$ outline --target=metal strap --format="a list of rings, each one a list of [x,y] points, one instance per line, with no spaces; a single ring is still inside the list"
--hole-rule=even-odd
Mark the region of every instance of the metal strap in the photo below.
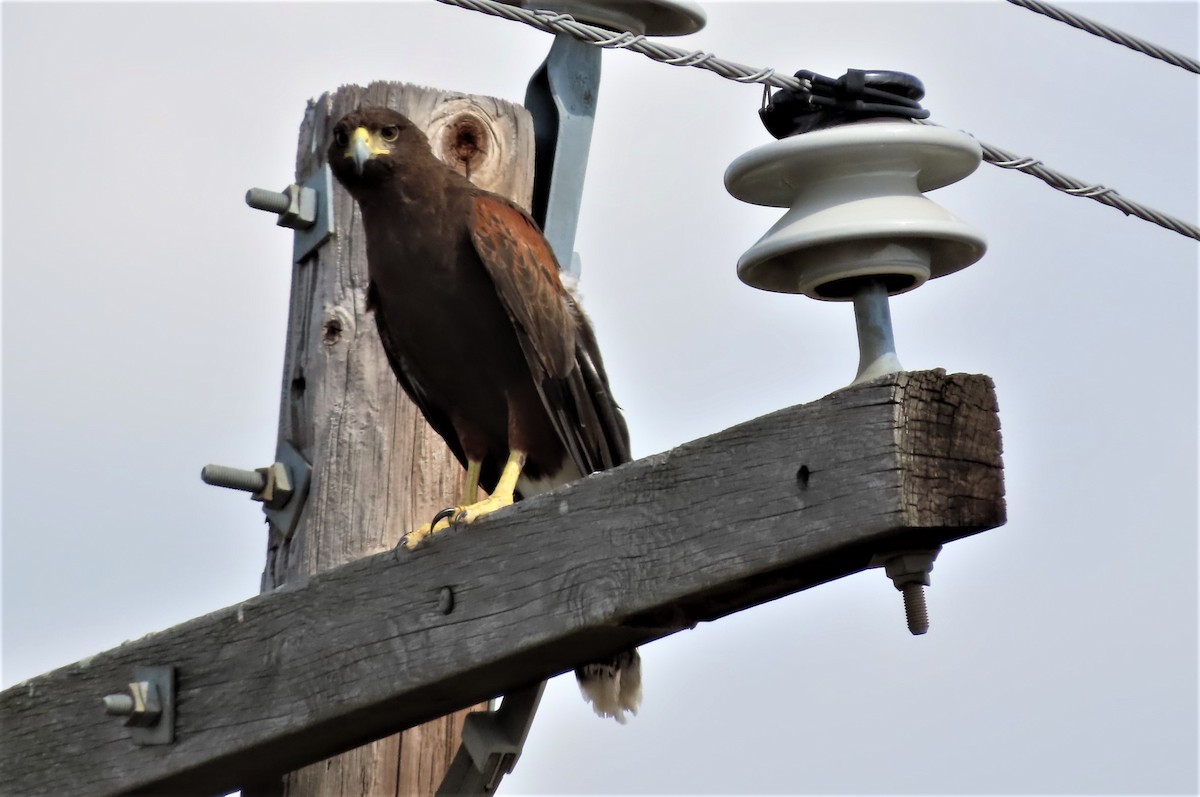
[[[578,278],[579,265],[573,250],[599,86],[601,50],[567,35],[557,35],[546,60],[530,79],[524,104],[533,116],[536,143],[533,212],[563,269]],[[518,760],[545,687],[545,681],[506,696],[497,710],[471,713],[466,717],[459,749],[437,793],[439,797],[455,795],[486,795],[494,792],[504,775],[510,773]]]

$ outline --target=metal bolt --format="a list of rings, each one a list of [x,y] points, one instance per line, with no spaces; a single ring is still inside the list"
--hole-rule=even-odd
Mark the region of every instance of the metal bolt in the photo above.
[[[220,465],[210,464],[202,469],[201,478],[207,484],[254,493],[261,491],[266,485],[267,477],[259,471],[242,469]]]
[[[116,716],[128,716],[132,714],[134,710],[134,702],[132,696],[126,693],[107,695],[103,699],[104,706],[106,714]]]
[[[124,725],[130,729],[129,738],[136,745],[160,745],[173,743],[175,727],[175,668],[171,665],[159,666],[134,666],[132,679],[124,692],[107,695],[102,698],[105,714],[125,718]]]
[[[318,194],[316,190],[310,187],[290,184],[282,193],[254,187],[246,192],[245,201],[250,207],[279,214],[277,225],[299,230],[306,230],[314,225],[317,219]]]
[[[929,623],[924,591],[924,585],[916,582],[911,582],[903,585],[902,590],[908,628],[913,635],[923,635],[929,630]]]
[[[933,564],[940,550],[940,546],[931,550],[902,551],[877,554],[871,559],[871,566],[883,566],[887,575],[903,597],[908,628],[913,635],[922,635],[928,632],[929,626],[928,613],[923,589],[930,584],[930,574],[933,568]]]
[[[208,484],[252,493],[252,499],[263,502],[268,508],[279,509],[286,505],[294,492],[293,480],[287,466],[281,462],[276,462],[267,467],[251,470],[211,464],[204,467],[201,473],[202,480]]]
[[[245,198],[246,204],[253,208],[278,214],[286,212],[290,206],[291,202],[290,197],[284,193],[258,188],[252,188],[247,191]]]
[[[158,722],[163,710],[162,704],[157,686],[151,681],[136,681],[128,684],[128,692],[108,695],[103,698],[105,712],[110,715],[127,717],[125,725],[135,727],[149,727]]]

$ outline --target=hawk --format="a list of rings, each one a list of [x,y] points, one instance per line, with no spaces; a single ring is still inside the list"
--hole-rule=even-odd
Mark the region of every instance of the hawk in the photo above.
[[[405,537],[410,548],[452,523],[469,523],[512,503],[630,460],[628,429],[609,387],[594,331],[576,299],[563,283],[555,256],[535,222],[512,201],[479,188],[435,156],[424,133],[399,111],[371,106],[349,113],[334,125],[328,155],[330,169],[361,207],[369,273],[368,304],[373,310],[383,347],[399,384],[467,470],[464,501]],[[582,692],[597,714],[624,722],[626,712],[635,713],[641,698],[640,657],[634,649],[575,670]],[[489,496],[475,501],[480,486]]]

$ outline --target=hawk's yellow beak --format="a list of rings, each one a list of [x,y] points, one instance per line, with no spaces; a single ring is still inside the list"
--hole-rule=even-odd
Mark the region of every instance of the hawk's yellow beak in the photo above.
[[[346,157],[354,160],[357,172],[362,174],[367,161],[376,156],[389,153],[391,149],[386,146],[377,133],[373,134],[364,127],[357,127],[353,133],[347,148]]]

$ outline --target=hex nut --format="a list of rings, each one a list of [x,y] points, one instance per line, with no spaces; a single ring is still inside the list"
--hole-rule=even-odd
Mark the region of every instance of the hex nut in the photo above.
[[[157,723],[162,714],[163,708],[157,686],[151,681],[138,681],[128,684],[128,692],[105,696],[103,700],[106,714],[126,717],[125,726],[150,727]]]
[[[913,552],[900,554],[886,561],[884,567],[886,575],[891,578],[898,589],[907,583],[919,583],[926,586],[930,586],[930,575],[937,552]]]
[[[288,199],[288,208],[279,213],[277,225],[294,229],[307,229],[315,224],[317,209],[317,195],[314,189],[293,184],[284,189],[283,193]]]
[[[283,462],[276,462],[271,465],[263,468],[255,469],[266,477],[266,483],[262,490],[253,494],[252,499],[262,501],[265,506],[272,509],[279,509],[286,505],[295,490],[289,471]]]

